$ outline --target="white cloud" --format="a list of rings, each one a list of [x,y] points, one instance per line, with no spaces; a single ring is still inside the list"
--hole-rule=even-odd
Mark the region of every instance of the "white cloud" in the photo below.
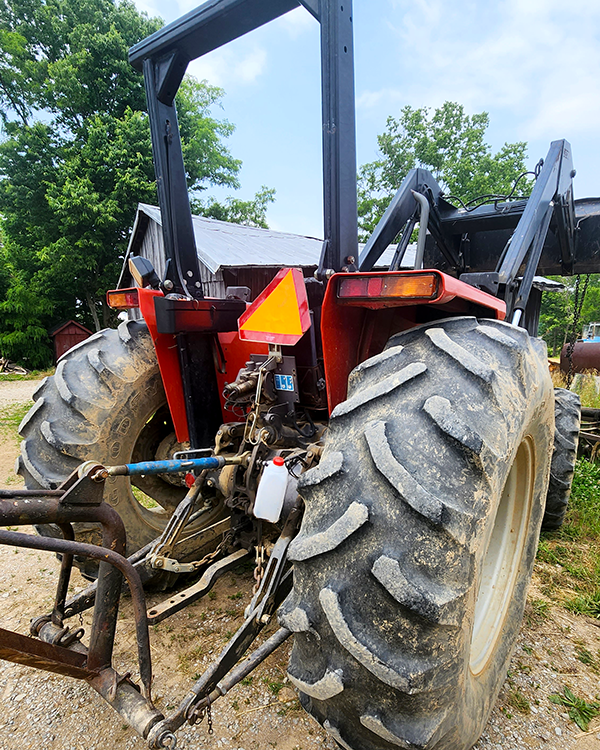
[[[240,57],[235,51],[228,47],[222,47],[190,63],[188,70],[191,74],[200,79],[206,79],[212,84],[224,87],[228,90],[233,90],[236,86],[253,84],[265,70],[267,61],[267,53],[264,48],[256,46],[251,48]]]
[[[291,39],[296,39],[310,29],[314,29],[317,23],[309,11],[302,7],[298,7],[282,16],[272,23],[288,34]]]
[[[600,66],[600,3],[596,0],[574,0],[567,8],[562,0],[502,0],[493,4],[462,0],[450,4],[443,0],[416,0],[409,4],[399,0],[389,0],[388,35],[392,40],[393,57],[398,63],[397,78],[399,85],[390,85],[391,74],[386,74],[386,85],[378,90],[358,91],[357,104],[364,109],[386,107],[390,113],[389,103],[436,106],[448,99],[463,103],[469,111],[487,110],[507,117],[523,131],[522,138],[553,137],[564,134],[596,131],[600,112],[600,77],[596,74]]]

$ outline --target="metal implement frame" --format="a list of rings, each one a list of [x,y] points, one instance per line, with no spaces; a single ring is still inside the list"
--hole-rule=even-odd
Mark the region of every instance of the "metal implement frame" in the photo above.
[[[91,478],[104,467],[90,463],[80,478],[75,471],[57,491],[0,490],[0,525],[56,524],[62,531],[64,538],[39,537],[15,531],[0,530],[0,544],[52,552],[63,555],[54,606],[51,613],[33,620],[30,637],[0,628],[0,658],[85,680],[143,737],[147,737],[152,726],[164,718],[151,702],[152,673],[148,627],[142,583],[136,570],[124,556],[126,543],[124,525],[116,512],[102,501],[103,481]],[[90,637],[89,649],[81,644],[82,629],[72,632],[63,624],[67,613],[66,599],[74,555],[96,559],[100,562]],[[132,598],[138,648],[138,660],[141,688],[131,682],[128,675],[122,676],[112,668],[112,657],[122,581],[123,576],[128,583]],[[102,547],[73,541],[72,523],[100,523],[102,530]]]
[[[264,626],[269,623],[291,587],[291,572],[286,552],[297,531],[302,514],[302,502],[299,498],[289,514],[281,535],[274,547],[259,587],[250,604],[244,622],[222,652],[195,684],[178,709],[166,718],[153,705],[151,695],[152,670],[147,615],[140,572],[144,563],[151,560],[153,550],[170,534],[165,534],[129,559],[125,558],[125,530],[118,514],[102,501],[104,480],[112,474],[122,474],[130,466],[107,467],[89,461],[80,467],[56,490],[0,490],[0,525],[57,524],[65,538],[42,537],[0,529],[0,544],[52,552],[63,556],[53,611],[31,621],[31,637],[0,628],[0,658],[87,681],[154,750],[176,747],[175,731],[186,722],[192,724],[201,719],[214,701],[246,676],[291,635],[289,630],[281,628],[242,662],[238,663]],[[112,657],[121,588],[123,576],[129,585],[134,615],[141,688],[132,682],[128,673],[122,677],[112,668]],[[249,554],[247,549],[240,549],[207,567],[201,581],[183,594],[178,594],[176,606],[167,601],[160,613],[155,609],[154,622],[174,613],[208,591],[219,576]],[[74,555],[97,559],[100,563],[97,582],[70,600],[66,600]],[[99,523],[102,528],[102,547],[74,541],[72,523]],[[71,632],[63,620],[94,606],[88,649],[81,642],[83,627]],[[159,462],[156,467],[173,472],[181,470],[186,461],[176,461],[168,468]],[[193,504],[200,477],[189,494],[189,504]],[[229,518],[219,522],[228,528]]]

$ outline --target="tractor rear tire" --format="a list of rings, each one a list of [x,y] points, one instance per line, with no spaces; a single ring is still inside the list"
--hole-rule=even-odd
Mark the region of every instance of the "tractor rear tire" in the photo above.
[[[294,564],[294,588],[279,613],[281,623],[296,634],[288,671],[304,706],[346,750],[428,749],[467,750],[478,740],[501,688],[520,625],[535,556],[549,477],[554,419],[554,402],[544,343],[512,325],[496,321],[455,317],[393,336],[382,353],[360,364],[350,375],[347,400],[334,407],[321,464],[303,474],[297,487],[306,504],[302,526],[288,553]]]
[[[580,397],[574,392],[557,387],[554,392],[555,396],[555,423],[554,448],[551,465],[549,486],[542,526],[542,530],[551,531],[559,529],[563,524],[570,496],[573,477],[577,456],[577,452],[581,419],[581,406]]]
[[[35,403],[18,428],[22,437],[21,457],[17,460],[17,472],[22,475],[28,488],[57,488],[82,462],[94,460],[107,466],[154,459],[161,443],[168,442],[173,430],[153,344],[145,322],[128,321],[120,324],[117,330],[106,329],[95,334],[69,351],[60,359],[54,376],[45,379],[34,394]],[[107,480],[103,499],[121,515],[127,535],[127,552],[129,556],[160,535],[174,509],[187,492],[185,486],[177,486],[159,477],[134,477],[138,501],[129,477],[112,477]],[[74,524],[77,540],[97,544],[101,542],[100,528],[92,524]],[[74,560],[86,577],[95,577],[98,565],[87,558]],[[59,527],[44,525],[35,528],[41,536],[62,537]],[[216,521],[223,513],[218,509],[203,518],[205,526]],[[177,578],[169,573],[169,580]]]

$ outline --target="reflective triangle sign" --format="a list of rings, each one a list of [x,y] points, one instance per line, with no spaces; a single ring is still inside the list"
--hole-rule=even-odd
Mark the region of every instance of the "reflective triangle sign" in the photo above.
[[[299,269],[284,269],[278,272],[276,276],[238,320],[239,338],[245,340],[280,345],[295,345],[310,326],[311,322],[303,274]]]

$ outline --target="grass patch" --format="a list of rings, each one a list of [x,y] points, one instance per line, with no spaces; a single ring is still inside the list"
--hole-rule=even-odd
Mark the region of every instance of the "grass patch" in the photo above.
[[[549,700],[553,703],[567,708],[569,717],[573,720],[582,731],[587,732],[589,724],[593,718],[600,714],[600,704],[596,702],[589,702],[582,698],[577,697],[566,685],[562,694],[553,694],[549,696]]]
[[[146,494],[141,490],[133,485],[131,485],[132,491],[135,498],[139,504],[148,509],[153,509],[161,507],[155,500]]]
[[[28,381],[35,380],[40,380],[45,377],[53,375],[56,369],[52,368],[47,370],[35,370],[25,375],[14,373],[0,373],[0,382]]]
[[[600,395],[595,378],[592,374],[585,373],[575,381],[573,389],[580,397],[582,406],[590,408],[600,408]]]
[[[31,403],[19,403],[9,404],[3,407],[0,411],[0,433],[17,441],[19,440],[18,429],[20,423],[31,407]]]
[[[584,594],[566,599],[564,606],[567,610],[576,614],[580,614],[595,618],[600,620],[600,591],[596,591],[590,594]]]
[[[569,507],[563,527],[556,532],[542,534],[538,550],[538,571],[542,584],[541,589],[545,596],[572,612],[600,618],[600,466],[582,458],[576,464]]]

